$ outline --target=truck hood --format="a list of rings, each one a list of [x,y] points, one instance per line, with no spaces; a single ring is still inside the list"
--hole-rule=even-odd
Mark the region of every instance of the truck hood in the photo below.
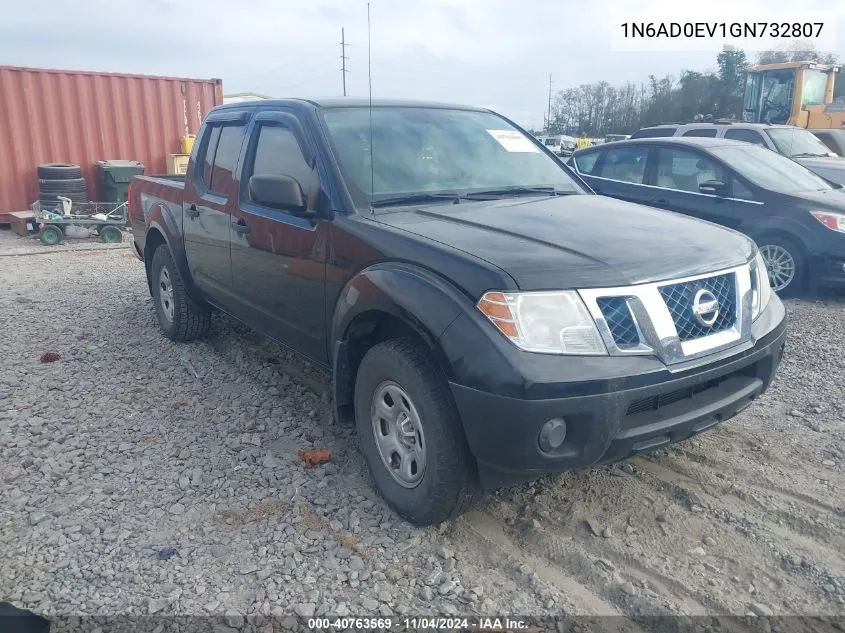
[[[845,184],[845,158],[839,157],[808,157],[804,158],[796,158],[794,160],[820,176],[838,184]]]
[[[472,201],[459,204],[432,205],[377,214],[375,220],[464,251],[497,266],[509,274],[522,290],[534,290],[623,286],[705,273],[745,263],[753,254],[753,243],[743,235],[710,223],[655,209],[602,196],[589,194],[538,198],[512,198],[494,201]]]

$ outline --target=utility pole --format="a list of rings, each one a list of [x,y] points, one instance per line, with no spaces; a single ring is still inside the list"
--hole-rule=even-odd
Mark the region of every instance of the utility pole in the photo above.
[[[347,72],[349,72],[346,68],[346,61],[348,58],[345,54],[345,49],[347,45],[345,42],[345,30],[342,26],[342,39],[340,44],[341,46],[342,73],[343,89],[343,96],[347,96],[346,87],[346,76]]]
[[[552,76],[550,73],[549,78],[549,84],[548,103],[547,120],[546,129],[547,133],[550,133],[551,120],[550,116],[551,112],[552,90]]]

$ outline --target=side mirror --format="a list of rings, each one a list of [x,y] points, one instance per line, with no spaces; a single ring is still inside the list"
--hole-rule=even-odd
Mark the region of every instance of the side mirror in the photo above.
[[[727,192],[727,188],[724,182],[714,180],[711,180],[700,183],[699,187],[699,192],[703,194],[721,196],[725,196]]]
[[[297,215],[307,215],[307,205],[304,193],[301,186],[294,177],[279,175],[263,175],[259,174],[251,177],[249,181],[249,195],[251,200],[260,205],[293,213]]]

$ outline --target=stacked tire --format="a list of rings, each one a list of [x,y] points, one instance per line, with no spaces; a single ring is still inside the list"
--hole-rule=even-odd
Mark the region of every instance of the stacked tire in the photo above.
[[[87,184],[83,177],[79,166],[67,164],[56,163],[54,164],[45,164],[37,166],[38,184],[38,198],[42,206],[54,206],[59,203],[59,196],[68,198],[75,203],[84,203],[88,202]]]

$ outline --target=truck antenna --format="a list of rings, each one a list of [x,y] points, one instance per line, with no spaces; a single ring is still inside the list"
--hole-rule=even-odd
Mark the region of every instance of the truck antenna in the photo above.
[[[368,1],[367,6],[367,27],[368,49],[368,75],[369,109],[369,136],[371,176],[371,184],[370,207],[371,214],[374,214],[373,198],[374,194],[374,164],[373,139],[372,116],[372,87],[371,64],[371,39],[370,16],[370,4]]]

